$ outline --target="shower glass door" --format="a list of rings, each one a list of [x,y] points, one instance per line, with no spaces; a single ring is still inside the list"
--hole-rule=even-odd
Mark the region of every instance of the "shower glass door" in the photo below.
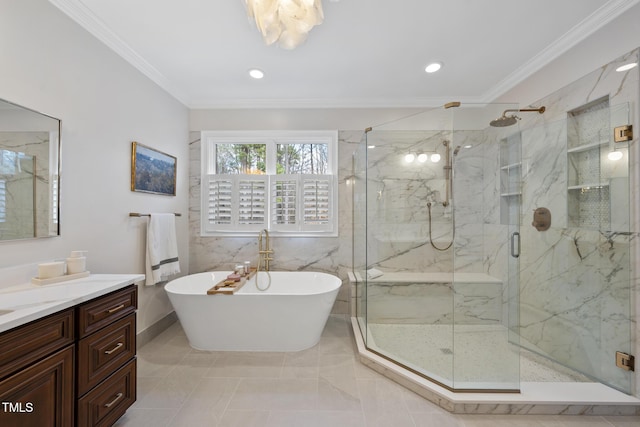
[[[453,146],[460,149],[453,159],[453,211],[455,226],[453,269],[454,273],[453,284],[454,305],[453,318],[454,389],[459,390],[516,391],[520,388],[520,354],[517,334],[512,332],[519,324],[519,272],[521,184],[522,165],[519,123],[506,127],[491,127],[489,123],[502,116],[505,110],[519,108],[512,104],[465,104],[453,110]]]

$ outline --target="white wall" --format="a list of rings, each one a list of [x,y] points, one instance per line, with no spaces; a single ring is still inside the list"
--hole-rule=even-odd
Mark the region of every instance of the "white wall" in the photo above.
[[[146,218],[128,218],[128,212],[181,212],[185,215],[177,221],[181,270],[186,274],[188,267],[188,109],[173,98],[45,0],[0,0],[0,97],[62,119],[61,236],[47,239],[0,243],[0,268],[65,257],[71,249],[88,249],[88,269],[95,273],[144,273],[144,254],[146,230]],[[131,144],[134,140],[178,157],[177,197],[142,194],[130,192]],[[172,311],[163,289],[142,287],[139,294],[138,331],[143,330]]]

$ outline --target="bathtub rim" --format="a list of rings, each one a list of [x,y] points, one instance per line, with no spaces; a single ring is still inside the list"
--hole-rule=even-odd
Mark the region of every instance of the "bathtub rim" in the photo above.
[[[320,295],[330,293],[334,291],[339,290],[342,285],[342,280],[336,275],[329,273],[318,271],[271,271],[268,273],[277,275],[285,273],[308,275],[315,274],[328,277],[335,281],[335,286],[328,286],[320,291],[299,293],[293,292],[282,292],[256,291],[248,291],[244,287],[231,296],[281,296],[279,297],[289,296],[294,297]],[[165,291],[169,294],[189,296],[216,296],[220,297],[230,295],[207,295],[206,291],[216,283],[212,282],[209,283],[211,286],[197,292],[180,292],[175,288],[180,286],[180,282],[194,279],[198,276],[204,276],[212,273],[219,274],[224,277],[234,272],[230,270],[215,270],[190,274],[173,279],[166,283],[164,287]],[[258,273],[266,273],[262,271]],[[304,289],[304,285],[300,288]]]

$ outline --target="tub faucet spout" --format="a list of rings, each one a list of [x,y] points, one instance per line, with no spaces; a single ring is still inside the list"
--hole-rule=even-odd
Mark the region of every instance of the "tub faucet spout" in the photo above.
[[[258,249],[259,257],[258,268],[258,272],[260,269],[260,265],[264,265],[264,270],[269,272],[269,263],[274,259],[270,256],[273,254],[273,250],[270,247],[269,235],[268,230],[264,229],[260,231],[258,238]],[[263,243],[263,233],[264,235],[264,246]]]

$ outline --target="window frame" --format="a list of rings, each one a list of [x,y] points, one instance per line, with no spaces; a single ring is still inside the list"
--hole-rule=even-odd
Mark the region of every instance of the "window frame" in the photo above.
[[[216,165],[216,148],[218,144],[266,144],[265,173],[264,175],[234,174],[240,177],[266,177],[267,193],[266,197],[267,203],[265,222],[259,229],[267,229],[273,236],[300,237],[338,237],[338,131],[201,131],[201,169],[200,173],[201,191],[200,236],[205,237],[234,237],[255,236],[256,227],[242,227],[237,228],[226,226],[219,227],[209,224],[206,218],[209,214],[209,182],[217,176]],[[279,177],[289,177],[293,175],[277,174],[277,144],[313,144],[311,143],[327,144],[327,170],[325,174],[292,174],[299,177],[299,182],[304,184],[305,178],[318,176],[330,180],[329,210],[329,222],[322,226],[300,223],[295,226],[287,225],[274,225],[273,217],[276,213],[271,193],[272,183]],[[296,202],[297,209],[304,212],[304,198],[299,198]],[[225,177],[223,173],[218,177]],[[302,190],[298,189],[300,195]]]

